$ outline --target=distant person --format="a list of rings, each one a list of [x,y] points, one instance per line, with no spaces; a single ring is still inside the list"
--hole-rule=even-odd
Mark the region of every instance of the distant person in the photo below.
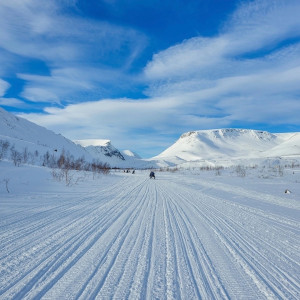
[[[134,171],[133,169],[132,174],[135,174],[135,170]]]
[[[155,179],[155,173],[152,171],[151,171],[149,176],[150,178],[151,180],[151,178]]]

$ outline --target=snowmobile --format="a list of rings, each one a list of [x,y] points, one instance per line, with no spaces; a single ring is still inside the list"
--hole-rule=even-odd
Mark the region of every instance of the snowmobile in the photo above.
[[[155,173],[152,171],[151,171],[149,176],[150,178],[151,180],[151,178],[155,179]]]

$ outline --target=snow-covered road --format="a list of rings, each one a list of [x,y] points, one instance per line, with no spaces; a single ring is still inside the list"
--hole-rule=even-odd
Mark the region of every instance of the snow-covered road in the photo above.
[[[1,197],[0,234],[0,299],[300,299],[300,242],[299,201],[284,195],[275,195],[268,191],[258,191],[246,185],[234,185],[209,179],[203,180],[196,176],[186,176],[178,174],[160,174],[156,180],[149,180],[144,173],[128,176],[124,175],[105,181],[97,187],[93,186],[87,191],[67,189],[62,193],[50,192]]]

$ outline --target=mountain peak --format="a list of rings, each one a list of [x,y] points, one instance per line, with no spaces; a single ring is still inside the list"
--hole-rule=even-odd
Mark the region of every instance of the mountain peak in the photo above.
[[[237,157],[243,158],[267,156],[267,151],[279,145],[283,141],[284,137],[264,131],[246,129],[224,128],[222,129],[192,131],[182,134],[181,136],[173,145],[156,157],[161,158],[174,157],[188,161],[212,159],[225,159]]]
[[[227,135],[246,134],[252,133],[259,134],[270,134],[269,132],[265,131],[249,129],[231,128],[219,128],[221,129],[216,129],[200,130],[187,132],[181,135],[181,138],[194,135],[203,134],[219,135],[223,136]]]

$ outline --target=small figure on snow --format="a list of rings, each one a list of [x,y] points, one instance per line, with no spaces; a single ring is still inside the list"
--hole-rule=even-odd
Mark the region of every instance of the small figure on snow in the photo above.
[[[155,179],[155,173],[152,171],[151,171],[149,176],[150,178],[151,180],[151,178]]]

